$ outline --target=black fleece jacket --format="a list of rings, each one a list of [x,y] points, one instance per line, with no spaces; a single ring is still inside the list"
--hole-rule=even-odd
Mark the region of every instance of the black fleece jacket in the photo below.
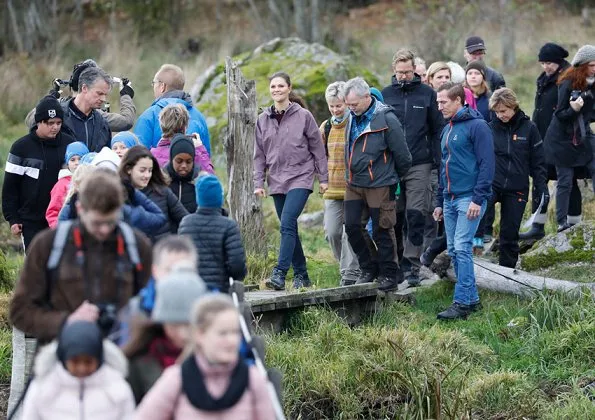
[[[382,90],[385,104],[392,106],[403,127],[404,134],[412,159],[412,166],[429,163],[437,164],[440,160],[440,135],[446,123],[437,106],[436,93],[430,86],[421,83],[420,77],[416,74],[412,81],[402,82],[397,81],[396,77],[392,76],[392,84]]]
[[[58,178],[58,174],[64,162],[66,146],[75,140],[64,132],[60,131],[55,139],[40,139],[36,133],[37,126],[34,126],[28,134],[18,140],[12,145],[6,162],[4,183],[2,189],[2,210],[4,217],[11,225],[29,222],[39,222],[45,220],[45,214],[50,201],[50,193]]]

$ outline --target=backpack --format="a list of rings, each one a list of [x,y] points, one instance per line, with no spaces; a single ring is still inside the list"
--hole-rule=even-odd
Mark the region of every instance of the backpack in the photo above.
[[[56,233],[52,245],[52,249],[46,267],[49,277],[48,286],[46,292],[46,301],[49,305],[52,289],[57,279],[57,269],[61,260],[66,242],[72,231],[76,239],[78,230],[73,229],[74,220],[62,221],[56,226]],[[127,223],[119,222],[117,226],[118,230],[118,245],[123,241],[123,246],[118,246],[118,254],[123,257],[125,247],[131,262],[134,268],[134,293],[136,294],[140,289],[140,274],[142,270],[142,262],[141,264],[136,238],[133,230]]]
[[[324,131],[324,140],[325,150],[327,158],[329,157],[328,146],[328,140],[329,136],[332,126],[330,119],[325,120]]]

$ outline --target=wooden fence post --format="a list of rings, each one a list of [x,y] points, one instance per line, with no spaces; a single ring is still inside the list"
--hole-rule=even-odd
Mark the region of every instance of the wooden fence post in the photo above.
[[[253,161],[255,130],[257,111],[255,81],[245,79],[239,66],[227,56],[226,65],[227,100],[228,124],[227,134],[224,143],[227,159],[228,189],[228,200],[231,217],[238,222],[247,253],[265,254],[266,250],[266,242],[261,201],[254,195],[253,172]]]

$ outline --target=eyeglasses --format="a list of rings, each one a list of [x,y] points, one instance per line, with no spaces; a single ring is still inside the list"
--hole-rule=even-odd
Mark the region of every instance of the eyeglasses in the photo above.
[[[162,82],[158,80],[154,80],[151,82],[151,86],[153,86],[158,83],[162,83]]]
[[[406,76],[414,73],[414,70],[407,70],[405,71],[395,71],[395,74],[398,76]]]

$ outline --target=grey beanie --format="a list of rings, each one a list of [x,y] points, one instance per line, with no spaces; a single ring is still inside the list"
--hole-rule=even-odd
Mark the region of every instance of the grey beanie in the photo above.
[[[169,275],[157,282],[155,304],[151,317],[152,320],[158,323],[188,323],[190,319],[191,310],[195,301],[207,292],[207,288],[203,280],[196,272],[194,267],[178,266],[173,268]]]
[[[588,44],[583,46],[578,50],[573,59],[571,63],[573,66],[577,67],[581,65],[595,60],[595,45]]]

